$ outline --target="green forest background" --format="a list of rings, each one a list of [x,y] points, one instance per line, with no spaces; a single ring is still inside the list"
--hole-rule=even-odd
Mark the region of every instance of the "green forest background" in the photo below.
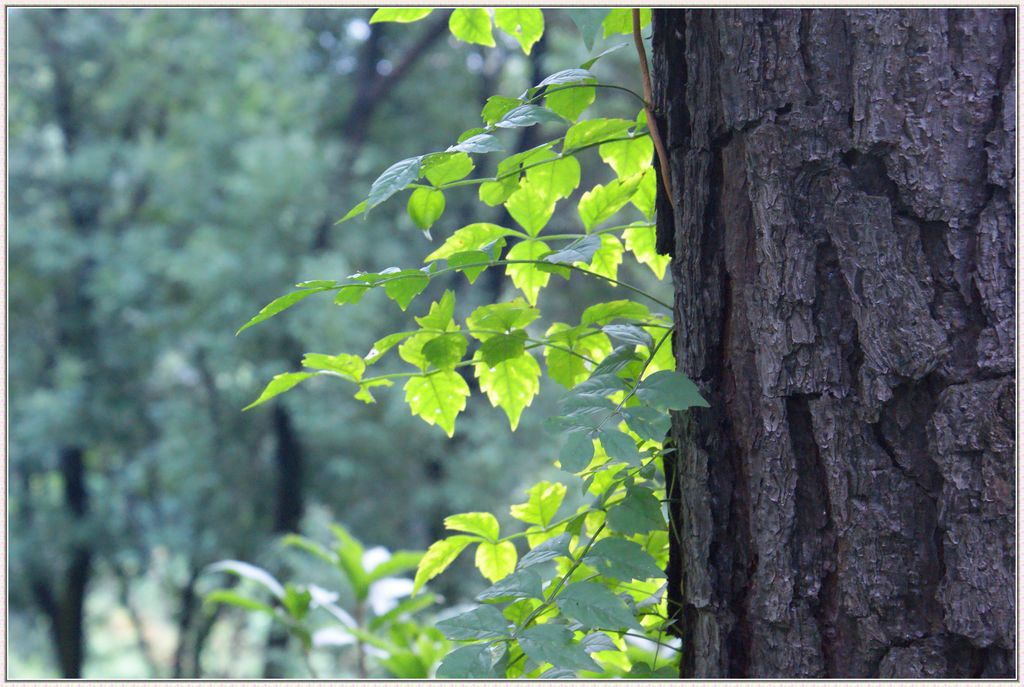
[[[281,535],[294,530],[327,543],[330,523],[341,523],[368,547],[422,550],[443,534],[442,519],[450,513],[481,510],[503,513],[552,468],[555,450],[541,427],[562,392],[545,388],[513,435],[502,412],[473,395],[455,439],[411,416],[398,390],[381,390],[373,406],[351,400],[348,390],[321,378],[252,412],[241,412],[274,374],[297,368],[303,351],[366,351],[375,339],[412,319],[378,293],[342,310],[318,298],[236,338],[237,327],[296,282],[419,264],[430,243],[404,214],[404,201],[385,204],[364,219],[333,226],[392,161],[443,147],[480,122],[479,109],[491,94],[517,95],[552,71],[574,66],[620,40],[607,39],[586,52],[567,13],[545,9],[547,30],[529,58],[503,33],[495,50],[459,43],[449,36],[443,15],[415,25],[368,24],[372,9],[10,9],[8,16],[9,233],[8,678],[59,677],[53,614],[76,560],[85,561],[84,678],[306,676],[300,656],[259,616],[203,603],[203,595],[225,581],[203,569],[220,559],[250,560],[287,579],[318,574],[317,583],[346,595],[344,582],[280,546]],[[623,297],[605,283],[558,281],[544,295],[551,316],[568,320],[584,303]],[[509,224],[500,207],[481,218],[473,188],[448,195],[448,207],[434,231],[441,236],[473,220]],[[430,585],[449,607],[468,601],[487,584],[463,561]],[[469,290],[462,276],[430,288],[455,290],[463,308],[503,299],[510,286],[497,277]],[[626,50],[603,59],[599,69],[610,83],[637,80]],[[670,291],[644,269],[627,261],[624,278],[658,294]],[[635,106],[607,98],[597,102],[593,113],[632,117]],[[539,126],[519,132],[519,150],[545,140]],[[332,677],[352,676],[351,658],[339,648]],[[68,485],[68,462],[78,458],[82,482]],[[611,174],[607,169],[584,164],[584,174]]]

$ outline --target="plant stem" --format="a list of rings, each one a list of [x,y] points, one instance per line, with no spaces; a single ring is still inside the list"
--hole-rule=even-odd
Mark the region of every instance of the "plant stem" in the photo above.
[[[634,43],[638,54],[642,77],[647,125],[657,152],[663,185],[668,199],[672,207],[675,208],[675,201],[671,186],[670,171],[667,152],[659,132],[652,105],[653,101],[651,79],[640,27],[640,9],[632,9],[632,23]]]

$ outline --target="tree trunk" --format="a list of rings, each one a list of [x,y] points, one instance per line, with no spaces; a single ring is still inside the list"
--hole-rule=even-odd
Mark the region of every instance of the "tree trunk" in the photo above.
[[[685,677],[993,677],[1014,675],[1014,334],[1015,30],[1013,10],[655,10],[655,98],[670,155],[675,214],[662,201],[658,237],[673,253],[678,363],[704,390],[712,408],[675,416],[674,553],[671,598],[677,600]]]

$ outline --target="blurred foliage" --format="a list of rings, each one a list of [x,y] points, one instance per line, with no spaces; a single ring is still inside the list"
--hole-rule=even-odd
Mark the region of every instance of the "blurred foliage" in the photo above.
[[[381,390],[376,406],[350,403],[336,385],[312,379],[300,391],[244,415],[239,412],[273,373],[298,366],[298,350],[367,350],[380,334],[397,328],[402,313],[375,293],[341,319],[329,307],[297,309],[279,317],[277,326],[234,338],[235,330],[288,283],[417,262],[426,243],[399,204],[379,207],[367,218],[336,227],[332,223],[359,199],[379,171],[409,150],[443,146],[475,122],[484,96],[497,92],[516,94],[530,84],[535,63],[579,62],[584,56],[563,12],[545,10],[547,23],[567,27],[534,46],[531,62],[520,56],[517,41],[497,34],[497,49],[484,51],[419,28],[369,24],[370,9],[69,9],[15,8],[9,12],[9,589],[11,678],[60,677],[58,613],[84,554],[84,677],[256,677],[266,670],[268,622],[201,604],[213,584],[199,575],[213,561],[232,558],[292,569],[306,564],[278,556],[282,445],[295,456],[304,530],[319,537],[329,522],[343,521],[361,538],[394,549],[423,549],[443,533],[441,521],[447,513],[505,507],[522,499],[523,487],[553,468],[539,421],[548,415],[544,394],[526,414],[510,445],[501,410],[474,401],[460,419],[460,436],[449,441],[411,416],[397,390]],[[551,294],[552,311],[573,312],[577,300],[614,297],[608,286],[573,282]],[[434,588],[451,604],[472,597],[482,584],[458,566]],[[475,193],[449,194],[446,218],[472,217]],[[459,292],[461,315],[501,293]],[[304,675],[299,653],[285,651],[286,674]],[[654,281],[638,270],[633,282]]]

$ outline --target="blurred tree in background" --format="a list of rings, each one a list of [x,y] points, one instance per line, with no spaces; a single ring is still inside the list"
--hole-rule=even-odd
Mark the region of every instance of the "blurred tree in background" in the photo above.
[[[470,406],[453,441],[409,415],[399,392],[377,394],[379,403],[360,407],[331,385],[314,379],[300,391],[244,415],[240,412],[272,374],[298,365],[298,350],[366,350],[381,333],[399,328],[401,313],[377,294],[342,317],[323,308],[295,309],[276,325],[235,338],[236,328],[291,283],[418,261],[424,242],[398,203],[375,209],[366,220],[335,227],[332,222],[359,199],[382,168],[410,153],[445,145],[475,123],[483,98],[498,91],[516,95],[550,68],[580,61],[572,30],[550,31],[527,61],[513,42],[488,51],[456,42],[447,35],[446,11],[414,28],[367,24],[370,9],[14,9],[9,13],[9,292],[10,314],[9,597],[10,677],[271,677],[297,674],[285,637],[235,611],[202,605],[204,566],[227,557],[281,566],[280,534],[324,531],[328,522],[342,522],[364,541],[393,548],[423,549],[440,534],[443,515],[521,501],[523,487],[553,468],[540,427],[544,408],[528,410],[511,444],[502,412],[487,405]],[[550,290],[552,312],[616,292],[605,284],[577,282]],[[473,191],[450,195],[443,221],[455,227],[475,219]],[[443,287],[458,289],[461,310],[501,296],[499,282],[470,291],[455,277]],[[437,586],[451,604],[472,596],[476,578],[452,574]],[[562,12],[545,11],[549,26],[571,25]],[[637,269],[629,281],[650,285],[654,278]],[[518,147],[529,148],[536,128],[525,129]],[[606,70],[622,69],[611,55]]]

